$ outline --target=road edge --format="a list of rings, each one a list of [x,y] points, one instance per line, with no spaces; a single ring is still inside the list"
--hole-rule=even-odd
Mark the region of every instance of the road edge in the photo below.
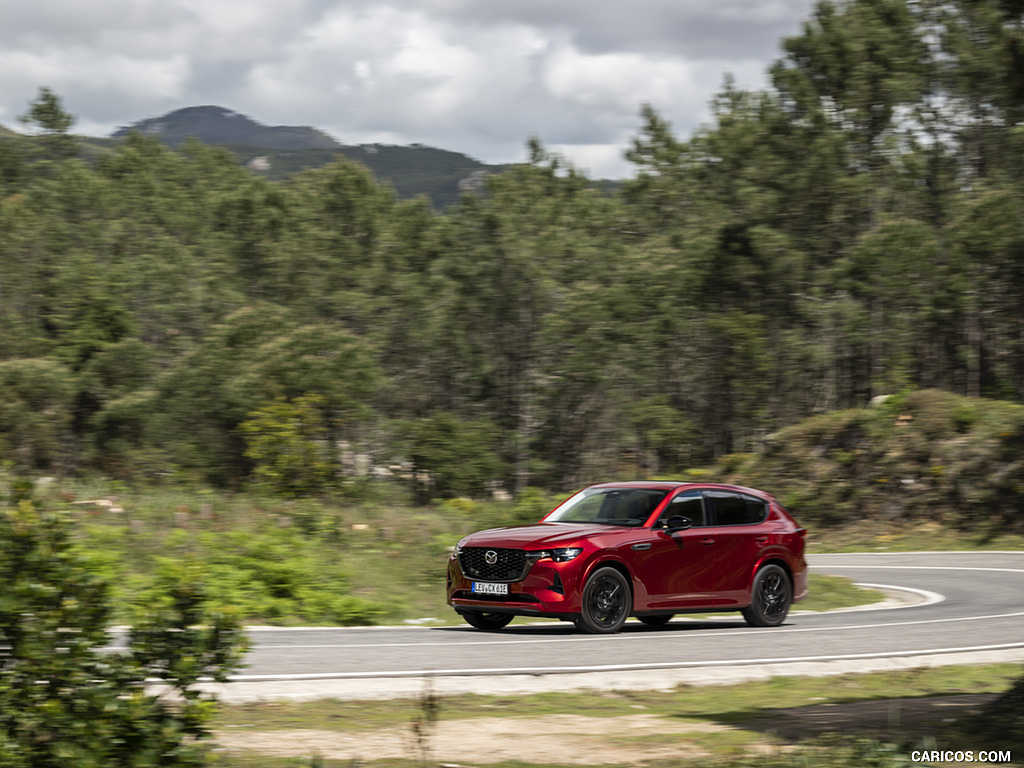
[[[466,694],[491,695],[524,695],[546,692],[576,692],[590,690],[671,690],[681,685],[692,686],[729,685],[778,677],[801,676],[820,677],[960,665],[1024,662],[1024,647],[994,650],[822,661],[801,661],[765,664],[574,673],[554,673],[503,675],[421,675],[391,678],[365,678],[257,681],[237,681],[226,684],[203,683],[202,689],[227,705],[275,701],[307,701],[329,698],[345,700],[368,700],[416,698],[430,685],[435,694],[446,696]]]

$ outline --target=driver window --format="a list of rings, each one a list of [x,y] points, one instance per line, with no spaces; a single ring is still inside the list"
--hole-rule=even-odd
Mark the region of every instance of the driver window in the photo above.
[[[660,518],[662,522],[673,516],[683,516],[689,518],[692,522],[694,527],[706,526],[706,520],[703,505],[702,495],[698,492],[691,492],[678,495],[672,499]]]

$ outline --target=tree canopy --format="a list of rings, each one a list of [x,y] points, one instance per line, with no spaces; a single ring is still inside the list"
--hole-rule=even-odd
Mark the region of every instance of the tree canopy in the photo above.
[[[921,387],[1019,401],[1024,395],[1024,143],[1020,56],[1024,8],[1006,0],[958,0],[941,4],[886,0],[818,2],[799,34],[782,41],[768,89],[748,93],[727,79],[712,105],[714,121],[690,137],[678,137],[653,106],[643,105],[631,150],[635,175],[610,192],[532,141],[530,162],[488,177],[486,187],[438,214],[424,201],[400,201],[364,168],[346,159],[278,182],[253,177],[223,151],[192,143],[176,151],[134,134],[94,163],[52,151],[40,162],[37,142],[64,135],[71,124],[56,95],[44,89],[27,114],[44,135],[2,142],[0,235],[0,458],[26,469],[49,472],[96,470],[128,479],[176,473],[231,486],[257,480],[289,494],[342,486],[371,467],[409,480],[420,496],[472,494],[670,472],[759,445],[766,435],[813,414],[865,404],[873,396]],[[285,483],[281,472],[305,455],[309,474]]]

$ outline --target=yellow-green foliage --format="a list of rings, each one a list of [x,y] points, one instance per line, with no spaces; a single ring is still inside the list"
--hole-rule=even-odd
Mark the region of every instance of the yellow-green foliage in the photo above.
[[[275,517],[254,525],[240,525],[234,530],[192,524],[191,530],[144,530],[133,534],[129,529],[100,525],[90,526],[82,547],[93,568],[116,585],[115,596],[125,611],[128,605],[149,605],[154,589],[159,590],[173,577],[183,561],[200,574],[209,600],[216,605],[230,608],[249,621],[292,624],[305,623],[341,625],[372,625],[383,613],[381,606],[353,595],[345,569],[338,564],[338,545],[330,543],[331,533],[300,531],[288,517],[283,528]],[[144,557],[132,552],[132,546],[150,550]]]
[[[326,406],[326,399],[319,395],[307,395],[291,401],[280,398],[252,412],[240,427],[247,441],[246,457],[255,462],[254,477],[258,484],[271,492],[286,496],[299,496],[322,491],[327,485],[331,476],[330,458],[324,437],[327,432],[321,410]]]

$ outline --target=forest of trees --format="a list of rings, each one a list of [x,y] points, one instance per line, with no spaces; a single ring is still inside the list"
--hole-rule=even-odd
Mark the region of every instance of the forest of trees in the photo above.
[[[252,481],[293,496],[347,486],[370,465],[415,468],[421,497],[483,494],[488,488],[569,487],[594,479],[662,474],[756,447],[767,434],[815,413],[866,404],[874,395],[937,387],[966,395],[1024,400],[1024,0],[850,0],[818,4],[799,35],[784,40],[767,90],[747,93],[726,82],[713,104],[714,122],[689,138],[678,137],[652,106],[644,106],[629,157],[636,174],[609,193],[533,141],[530,162],[489,178],[487,189],[438,214],[426,200],[401,201],[359,165],[344,161],[276,183],[252,176],[225,151],[191,143],[176,152],[137,134],[92,163],[80,159],[59,97],[44,88],[25,114],[34,136],[0,138],[0,460],[24,472],[61,474],[96,472],[130,481],[176,476],[233,487]]]

